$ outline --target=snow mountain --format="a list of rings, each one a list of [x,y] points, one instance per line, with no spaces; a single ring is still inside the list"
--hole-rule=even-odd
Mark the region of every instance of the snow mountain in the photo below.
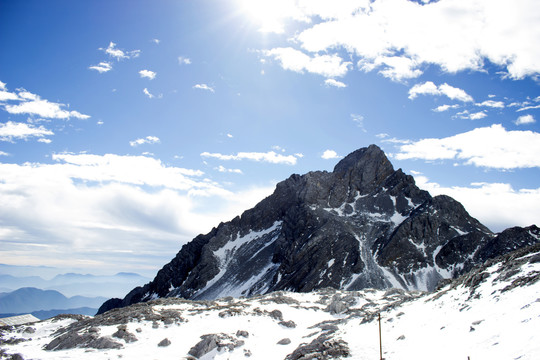
[[[496,235],[470,215],[459,202],[447,196],[433,196],[416,186],[413,177],[393,168],[383,151],[374,145],[353,152],[339,162],[332,172],[316,171],[301,175],[295,174],[277,184],[274,193],[240,216],[226,223],[222,223],[207,234],[198,236],[182,247],[176,256],[158,272],[154,280],[143,286],[135,288],[122,299],[111,299],[103,304],[98,314],[114,308],[165,297],[178,297],[194,300],[212,300],[227,296],[239,297],[265,294],[275,291],[307,292],[328,287],[344,290],[359,290],[369,288],[431,291],[443,279],[455,278],[489,259],[540,241],[540,230],[536,226],[508,229]]]
[[[31,324],[0,328],[0,359],[187,359],[192,360],[231,359],[273,359],[296,360],[319,359],[344,359],[363,360],[379,358],[379,314],[381,318],[382,357],[389,359],[510,359],[535,360],[540,358],[540,344],[538,332],[540,321],[540,243],[487,261],[459,278],[447,281],[431,293],[393,289],[386,290],[368,289],[349,291],[325,288],[303,293],[280,291],[244,298],[227,298],[194,301],[172,297],[158,299],[112,310],[94,317],[65,315]]]

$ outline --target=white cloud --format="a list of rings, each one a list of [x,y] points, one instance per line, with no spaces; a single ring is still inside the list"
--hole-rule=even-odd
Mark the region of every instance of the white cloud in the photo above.
[[[380,139],[383,139],[389,137],[389,134],[385,133],[378,133],[380,134],[376,134],[375,136]]]
[[[6,90],[6,83],[5,83],[1,81],[0,82],[0,90]]]
[[[229,133],[228,133],[225,135],[229,138],[233,138],[233,135]]]
[[[0,89],[0,101],[4,101],[21,100],[18,96],[17,94],[9,92],[7,90],[4,83],[2,83],[3,85]]]
[[[269,163],[278,164],[295,165],[297,161],[296,157],[292,155],[286,155],[278,154],[274,151],[270,151],[265,153],[259,152],[240,152],[235,155],[226,155],[218,153],[213,153],[205,152],[201,153],[201,157],[212,158],[216,158],[220,160],[250,160],[260,162],[265,162]]]
[[[304,154],[302,153],[295,153],[294,156],[298,158],[303,158],[304,156]]]
[[[186,57],[182,56],[179,56],[178,59],[179,64],[182,65],[188,65],[192,63],[190,59]]]
[[[141,51],[139,50],[125,51],[117,48],[115,43],[114,42],[110,42],[109,46],[106,48],[100,48],[98,49],[105,52],[105,53],[119,61],[123,59],[126,59],[135,58],[139,56]]]
[[[353,122],[356,123],[357,127],[359,127],[363,132],[367,132],[366,131],[364,127],[364,118],[362,115],[356,114],[352,114],[350,115]]]
[[[415,99],[419,95],[430,95],[439,96],[444,95],[453,100],[456,100],[464,102],[470,102],[474,99],[463,90],[459,88],[453,87],[445,83],[441,85],[437,86],[432,81],[427,81],[422,84],[417,84],[412,87],[409,91],[409,99]]]
[[[514,123],[517,125],[531,124],[536,122],[536,121],[532,115],[528,114],[529,115],[525,115],[518,117],[518,118]]]
[[[477,120],[482,119],[488,116],[487,115],[485,112],[482,111],[480,112],[473,113],[469,115],[469,119],[473,120]]]
[[[326,149],[321,156],[322,159],[338,159],[343,157],[341,156],[340,156],[333,150]]]
[[[540,105],[536,105],[534,106],[525,106],[517,110],[517,112],[525,111],[530,110],[536,109],[540,108]]]
[[[432,196],[443,194],[449,195],[463,204],[468,212],[474,217],[494,231],[498,232],[509,227],[516,226],[528,226],[532,224],[538,224],[538,214],[540,214],[540,188],[534,189],[523,189],[515,190],[510,184],[500,183],[479,183],[473,184],[469,187],[458,186],[446,187],[430,181],[424,176],[415,176],[415,181],[419,187],[430,192]]]
[[[489,127],[477,128],[471,131],[440,139],[430,138],[408,143],[399,147],[399,152],[395,156],[398,160],[409,159],[438,160],[463,160],[464,164],[490,168],[505,169],[540,167],[540,133],[529,131],[508,131],[501,125],[496,124]]]
[[[219,223],[233,218],[271,193],[274,185],[232,192],[209,180],[202,180],[200,171],[167,166],[155,159],[139,156],[58,154],[54,156],[55,164],[26,163],[21,165],[0,163],[0,251],[0,258],[28,264],[69,267],[106,268],[110,271],[155,271],[186,243],[199,233],[206,233]],[[47,251],[47,257],[40,251],[36,252],[36,246]]]
[[[385,77],[398,82],[408,79],[419,77],[423,72],[417,68],[421,65],[417,61],[409,58],[397,56],[380,56],[374,59],[363,59],[358,62],[358,68],[366,72],[369,72],[377,68],[383,68],[378,72]]]
[[[36,141],[43,143],[49,144],[53,141],[47,138],[40,138]]]
[[[147,78],[151,80],[152,80],[156,77],[156,73],[152,71],[148,70],[142,70],[138,72],[142,78]]]
[[[209,86],[206,84],[197,84],[192,87],[195,89],[199,89],[212,92],[213,94],[215,91],[215,89],[213,87]]]
[[[232,173],[243,174],[242,170],[238,169],[232,169],[226,168],[221,165],[216,168],[219,172],[226,173]]]
[[[334,87],[343,88],[347,87],[348,86],[344,83],[340,81],[338,81],[334,79],[326,79],[325,81],[325,85]]]
[[[504,108],[505,106],[504,102],[500,101],[487,100],[483,102],[475,104],[477,106],[482,106],[494,108]]]
[[[144,88],[143,91],[144,94],[148,96],[148,98],[150,98],[151,99],[155,97],[154,95],[149,92],[147,88]]]
[[[97,65],[93,65],[89,67],[89,69],[98,71],[100,73],[108,72],[108,71],[112,70],[112,64],[108,62],[101,62]]]
[[[14,93],[7,93],[11,94],[9,100],[18,100],[19,104],[8,104],[4,106],[5,111],[11,114],[23,114],[36,115],[45,118],[68,119],[72,118],[85,119],[91,118],[89,116],[76,111],[71,111],[63,109],[66,105],[59,103],[49,102],[48,100],[44,99],[37,95],[29,92],[23,89],[18,90],[17,98],[13,98]]]
[[[444,71],[452,73],[465,70],[483,70],[485,60],[505,68],[511,77],[516,78],[538,74],[540,70],[540,49],[530,45],[540,42],[538,7],[536,0],[501,1],[485,0],[441,0],[421,3],[405,0],[385,0],[353,2],[343,1],[346,5],[336,5],[337,10],[328,5],[322,6],[320,1],[299,1],[298,9],[311,20],[306,29],[293,37],[305,50],[314,53],[338,49],[342,49],[368,63],[382,63],[384,58],[395,57],[419,64],[436,64]]]
[[[272,57],[280,62],[281,67],[284,69],[300,73],[305,71],[321,75],[329,78],[342,77],[348,72],[351,62],[344,62],[342,58],[335,54],[329,55],[315,55],[311,57],[300,51],[289,47],[285,48],[276,48],[261,52],[268,57]]]
[[[148,136],[145,138],[140,138],[129,142],[130,146],[135,147],[144,144],[155,144],[160,142],[160,140],[158,137],[152,136]]]
[[[450,105],[445,105],[447,104],[436,107],[438,108],[433,109],[433,111],[438,112],[443,112],[448,110],[451,109],[459,108],[459,106],[458,104]]]
[[[0,151],[0,156],[10,156],[10,154],[6,152],[2,151]]]
[[[150,41],[154,42],[155,44],[159,44],[161,41],[159,39],[155,38]]]
[[[10,121],[6,123],[0,123],[0,141],[6,141],[11,142],[15,139],[27,140],[32,137],[42,138],[49,135],[54,135],[53,132],[41,126],[37,127],[32,126],[25,123],[18,123]]]

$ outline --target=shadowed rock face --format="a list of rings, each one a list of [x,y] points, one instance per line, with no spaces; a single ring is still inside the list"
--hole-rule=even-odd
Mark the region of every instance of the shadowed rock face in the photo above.
[[[332,172],[318,171],[300,175],[295,174],[278,184],[273,194],[229,222],[221,224],[206,235],[200,235],[184,246],[170,263],[163,267],[152,282],[134,289],[123,299],[112,299],[102,305],[98,313],[158,297],[182,297],[188,299],[213,299],[226,296],[249,296],[279,290],[305,292],[326,287],[349,290],[396,287],[406,289],[433,290],[440,279],[455,277],[469,270],[472,266],[509,251],[538,241],[538,230],[515,228],[496,235],[469,215],[460,203],[447,196],[431,197],[429,193],[418,188],[411,176],[395,170],[381,149],[372,145],[353,152],[339,162]]]

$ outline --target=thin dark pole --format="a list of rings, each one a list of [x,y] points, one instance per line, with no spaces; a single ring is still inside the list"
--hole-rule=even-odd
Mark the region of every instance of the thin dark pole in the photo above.
[[[381,325],[381,316],[379,312],[378,316],[379,328],[380,352],[380,360],[383,360],[382,345]]]

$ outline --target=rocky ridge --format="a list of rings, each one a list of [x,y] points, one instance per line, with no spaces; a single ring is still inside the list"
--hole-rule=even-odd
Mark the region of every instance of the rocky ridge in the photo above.
[[[475,358],[537,359],[540,354],[537,329],[540,324],[538,290],[540,282],[540,243],[490,260],[455,280],[449,280],[431,293],[398,289],[347,291],[324,288],[309,293],[277,292],[240,299],[230,297],[213,300],[194,301],[177,298],[162,298],[113,310],[95,317],[77,316],[60,316],[33,324],[0,328],[0,357],[8,359],[71,359],[124,358],[243,359],[247,358],[296,360],[317,359],[370,359],[379,355],[377,315],[382,315],[382,338],[385,358],[431,358],[435,352],[438,359]]]
[[[112,299],[102,305],[98,314],[114,308],[165,297],[179,297],[187,299],[214,299],[226,296],[251,296],[282,290],[297,292],[307,292],[328,287],[347,290],[399,288],[407,290],[433,290],[440,280],[457,277],[485,261],[510,251],[539,241],[540,231],[536,226],[509,229],[496,235],[466,212],[462,204],[447,196],[433,196],[415,186],[414,178],[394,168],[381,149],[372,145],[353,152],[339,162],[332,172],[318,171],[292,176],[278,184],[273,194],[229,222],[220,224],[207,234],[198,236],[183,247],[173,259],[159,271],[153,281],[128,293],[124,299]]]

